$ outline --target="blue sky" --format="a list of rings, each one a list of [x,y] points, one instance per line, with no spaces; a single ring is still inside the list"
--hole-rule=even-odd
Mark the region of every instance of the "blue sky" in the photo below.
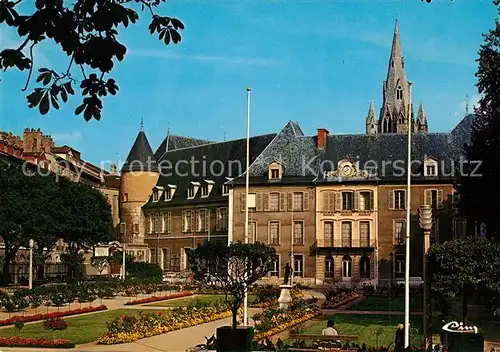
[[[244,138],[246,133],[246,87],[251,85],[251,134],[277,132],[289,120],[297,120],[306,134],[315,134],[317,128],[326,128],[332,133],[364,133],[369,103],[373,99],[377,113],[381,106],[383,81],[386,75],[395,18],[399,20],[402,45],[408,79],[413,80],[412,95],[414,105],[423,100],[431,132],[447,132],[463,118],[467,93],[471,104],[478,100],[475,77],[477,50],[482,41],[481,34],[493,26],[497,11],[490,0],[435,0],[430,4],[419,0],[387,1],[362,0],[350,1],[180,1],[170,0],[159,8],[158,12],[179,18],[186,24],[181,45],[166,46],[148,34],[149,15],[144,12],[138,25],[124,30],[120,39],[129,49],[124,62],[119,63],[113,74],[120,87],[119,95],[105,99],[102,121],[86,121],[72,114],[80,99],[74,97],[61,109],[42,117],[36,110],[28,109],[23,88],[26,74],[15,71],[0,74],[0,129],[21,134],[25,127],[40,128],[55,138],[58,145],[69,144],[82,152],[82,157],[97,164],[103,160],[124,161],[140,127],[140,119],[144,118],[144,128],[155,150],[169,129],[175,134],[219,141],[225,139]],[[63,71],[68,61],[53,45],[45,44],[36,51],[38,66],[50,64]],[[0,49],[18,43],[14,33],[2,25],[0,29]]]

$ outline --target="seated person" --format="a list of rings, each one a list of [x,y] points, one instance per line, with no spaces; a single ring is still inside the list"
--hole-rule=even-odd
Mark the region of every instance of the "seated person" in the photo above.
[[[335,324],[333,320],[329,319],[327,323],[327,328],[323,329],[321,335],[326,336],[332,336],[339,335],[337,331],[334,327]]]

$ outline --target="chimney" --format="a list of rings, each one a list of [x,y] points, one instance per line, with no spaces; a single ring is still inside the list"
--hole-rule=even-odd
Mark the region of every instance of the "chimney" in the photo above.
[[[324,149],[326,145],[326,141],[329,134],[329,131],[323,128],[321,128],[317,130],[317,148],[320,149]]]
[[[110,169],[110,174],[114,176],[117,174],[117,166],[115,164],[111,164]]]

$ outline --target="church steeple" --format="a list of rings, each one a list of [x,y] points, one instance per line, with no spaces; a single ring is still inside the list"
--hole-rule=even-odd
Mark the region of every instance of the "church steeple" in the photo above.
[[[378,124],[377,119],[375,113],[373,101],[371,101],[367,118],[366,119],[366,133],[369,134],[376,134],[378,130]]]
[[[428,127],[426,115],[423,107],[423,103],[421,102],[420,101],[419,111],[418,109],[417,119],[415,122],[415,127],[414,131],[420,133],[425,133],[428,131]]]

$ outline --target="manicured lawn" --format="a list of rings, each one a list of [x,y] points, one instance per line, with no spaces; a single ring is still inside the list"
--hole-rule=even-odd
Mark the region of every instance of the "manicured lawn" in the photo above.
[[[214,303],[217,301],[225,301],[225,295],[197,295],[194,296],[183,298],[169,300],[148,304],[146,306],[170,307],[176,307],[187,306],[188,304],[198,300],[209,303]],[[252,295],[248,295],[248,304],[252,303],[256,297]]]
[[[393,343],[398,323],[404,323],[404,316],[370,315],[343,315],[338,314],[333,316],[322,316],[320,321],[306,330],[303,334],[310,334],[321,335],[321,331],[325,328],[329,319],[333,319],[335,323],[335,327],[340,335],[357,335],[359,338],[357,342],[359,344],[365,343],[369,346],[387,346]],[[411,317],[410,322],[421,331],[422,323],[422,317]],[[418,336],[413,340],[416,345],[422,337]],[[378,332],[379,335],[377,339]]]
[[[73,317],[63,318],[68,324],[67,330],[62,331],[58,331],[54,334],[55,338],[64,338],[76,344],[81,344],[91,342],[96,340],[107,331],[105,323],[122,314],[139,314],[142,310],[123,309],[121,310],[113,310],[92,314]],[[21,330],[21,337],[42,338],[52,339],[52,332],[43,329],[43,323],[38,323],[34,324],[28,324]],[[4,328],[0,329],[0,337],[18,336],[19,332],[15,327],[10,328]]]
[[[351,310],[378,311],[399,311],[404,312],[405,306],[404,297],[400,296],[393,297],[375,296],[369,296],[361,301],[355,303],[348,309]],[[423,311],[423,300],[422,296],[414,296],[410,298],[410,312],[419,312]]]

